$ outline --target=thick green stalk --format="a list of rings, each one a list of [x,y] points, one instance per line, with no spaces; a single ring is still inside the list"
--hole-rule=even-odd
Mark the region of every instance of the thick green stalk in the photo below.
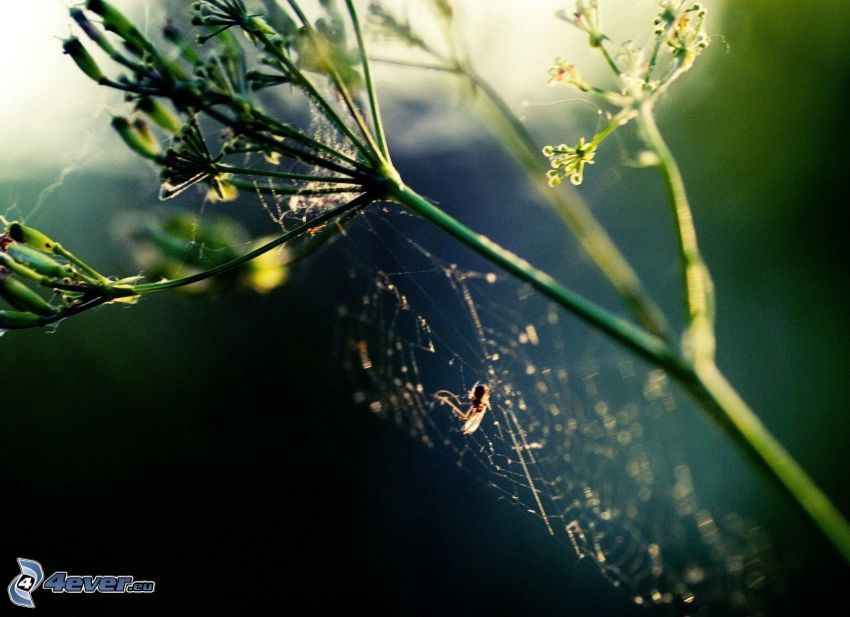
[[[688,328],[683,342],[686,357],[692,360],[713,360],[715,348],[714,321],[715,313],[714,287],[710,274],[699,250],[696,231],[682,176],[675,158],[663,138],[656,124],[651,101],[647,101],[640,107],[638,121],[645,140],[657,157],[673,211],[688,317]]]
[[[466,226],[414,191],[399,182],[390,186],[389,196],[457,239],[491,262],[537,290],[566,309],[625,345],[639,355],[675,373],[688,373],[689,369],[663,339],[615,315],[563,286],[550,276],[520,257]]]
[[[815,483],[776,438],[772,435],[712,361],[705,361],[696,363],[695,372],[698,381],[688,386],[692,393],[706,405],[713,407],[720,416],[721,424],[735,439],[736,443],[743,444],[747,452],[760,468],[768,473],[816,525],[847,562],[850,562],[850,524],[822,490]]]
[[[688,314],[688,325],[683,342],[683,356],[692,365],[695,378],[684,383],[705,408],[747,453],[792,499],[826,536],[846,560],[850,562],[850,525],[829,499],[763,424],[715,365],[714,358],[716,343],[714,330],[715,304],[713,282],[699,250],[696,231],[682,176],[675,158],[661,135],[654,117],[651,102],[647,102],[640,108],[639,125],[649,146],[657,155],[674,215]]]

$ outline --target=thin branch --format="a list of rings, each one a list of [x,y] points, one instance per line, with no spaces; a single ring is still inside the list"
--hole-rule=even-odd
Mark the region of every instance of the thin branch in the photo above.
[[[344,214],[363,208],[374,200],[374,196],[368,193],[363,193],[347,203],[327,211],[281,235],[269,242],[239,257],[208,270],[185,277],[152,283],[146,283],[133,286],[133,290],[140,295],[170,289],[181,287],[202,281],[217,275],[233,270],[258,257],[313,229],[317,228],[329,221]]]
[[[376,133],[378,144],[385,158],[390,162],[390,155],[388,149],[377,97],[371,75],[370,64],[358,16],[353,4],[352,0],[346,0],[346,4],[354,29],[361,58],[361,63],[363,70],[372,117],[373,123]]]
[[[688,201],[683,178],[673,155],[663,138],[656,124],[651,103],[647,102],[640,107],[639,124],[648,145],[657,156],[673,211],[676,228],[676,235],[682,272],[689,326],[685,354],[692,359],[713,359],[715,346],[714,324],[715,306],[713,281],[699,250],[692,212]]]

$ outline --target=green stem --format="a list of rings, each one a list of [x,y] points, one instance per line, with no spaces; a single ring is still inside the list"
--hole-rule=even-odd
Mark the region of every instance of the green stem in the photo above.
[[[358,163],[358,170],[352,170],[334,162],[310,152],[291,147],[245,125],[238,120],[234,119],[212,107],[203,107],[205,113],[222,124],[250,136],[256,143],[264,145],[269,149],[298,160],[339,173],[355,176],[366,177],[369,171],[368,166]]]
[[[283,64],[287,72],[295,78],[296,82],[308,96],[310,100],[320,107],[323,114],[337,129],[341,131],[364,158],[372,163],[377,163],[375,156],[371,149],[365,146],[342,119],[337,112],[321,94],[309,78],[280,50],[278,46],[269,39],[266,30],[273,31],[260,17],[251,17],[252,23],[258,23],[257,28],[249,28],[247,31],[258,39],[266,50],[279,62]]]
[[[52,249],[53,253],[63,257],[76,266],[80,270],[80,274],[94,282],[104,284],[110,281],[93,268],[70,252],[65,249],[61,244],[55,244]]]
[[[648,83],[657,64],[660,49],[663,41],[669,30],[669,24],[664,30],[662,34],[657,35],[653,49],[644,77],[644,81]]]
[[[361,64],[363,68],[367,91],[373,123],[375,129],[377,141],[383,155],[387,162],[391,164],[390,157],[379,107],[379,105],[371,74],[370,64],[357,12],[354,7],[352,0],[346,0],[346,4],[354,29],[361,57]]]
[[[617,78],[621,75],[621,71],[605,47],[601,39],[598,46],[608,65],[614,73]]]
[[[622,126],[637,116],[638,114],[633,108],[628,107],[621,110],[617,115],[613,117],[605,127],[596,134],[594,138],[587,147],[592,149],[596,148],[609,136],[618,128]]]
[[[495,134],[531,178],[542,196],[548,200],[567,225],[580,244],[635,316],[649,331],[663,339],[668,339],[666,319],[659,308],[647,293],[639,277],[584,201],[577,193],[552,190],[546,180],[547,166],[534,139],[494,88],[467,65],[425,64],[381,58],[380,62],[394,65],[438,71],[462,76],[467,79],[475,90],[481,92],[490,106],[488,114]],[[444,61],[439,55],[429,49],[429,53],[440,61]]]
[[[663,138],[656,124],[651,102],[645,102],[641,107],[638,121],[645,140],[657,157],[673,211],[679,255],[682,268],[683,283],[689,325],[685,340],[685,355],[691,359],[713,359],[715,346],[714,325],[715,306],[713,281],[699,250],[696,231],[682,176],[675,158]]]
[[[361,133],[366,140],[369,149],[378,162],[385,163],[382,150],[377,145],[365,121],[355,103],[348,88],[336,69],[333,60],[328,57],[312,25],[295,0],[288,0],[288,4],[296,14],[319,55],[321,56],[326,65],[328,73],[351,116],[357,125]]]
[[[828,498],[761,422],[756,415],[730,384],[714,363],[715,338],[714,329],[715,300],[712,279],[699,251],[696,232],[681,173],[674,157],[658,129],[650,103],[641,106],[639,121],[644,137],[657,156],[674,213],[690,325],[686,332],[684,354],[693,365],[696,381],[684,382],[691,391],[734,439],[816,524],[846,560],[850,562],[850,525]]]
[[[431,63],[402,60],[391,58],[372,56],[371,61],[394,66],[427,70],[445,73],[462,74],[463,72],[460,67],[451,66],[441,63]],[[434,55],[430,50],[426,50],[430,54]]]
[[[355,184],[348,186],[342,186],[314,188],[293,186],[265,185],[254,182],[232,179],[227,182],[240,189],[253,190],[262,193],[282,195],[291,195],[314,196],[357,192],[363,190],[361,185]]]
[[[316,228],[337,217],[364,207],[374,200],[374,196],[365,192],[347,203],[325,212],[281,235],[267,243],[239,257],[205,271],[181,278],[161,281],[154,283],[146,283],[133,286],[133,290],[139,295],[177,288],[199,282],[239,267],[260,256],[311,230]]]
[[[457,239],[488,260],[529,285],[591,325],[600,329],[639,355],[675,373],[689,372],[688,368],[664,340],[617,316],[563,286],[548,274],[533,266],[528,262],[466,226],[414,191],[401,184],[391,184],[389,196]]]
[[[280,133],[282,137],[295,139],[308,147],[324,152],[359,169],[369,169],[360,162],[344,154],[333,147],[321,142],[288,125],[283,123],[254,107],[252,110],[252,115],[263,124]]]
[[[690,389],[699,398],[706,399],[732,427],[724,426],[733,433],[736,442],[745,445],[748,453],[771,478],[776,481],[793,500],[808,516],[842,555],[846,561],[850,563],[850,524],[825,494],[761,422],[757,416],[730,384],[714,363],[709,361],[698,363],[694,372],[700,381]]]
[[[341,177],[303,174],[288,172],[282,172],[274,170],[246,168],[232,166],[228,164],[216,164],[215,170],[225,173],[230,173],[236,175],[246,175],[302,181],[306,182],[337,183],[352,184],[356,182],[352,177]]]

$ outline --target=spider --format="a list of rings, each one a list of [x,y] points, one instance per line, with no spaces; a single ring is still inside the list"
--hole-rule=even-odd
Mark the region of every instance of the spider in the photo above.
[[[463,422],[461,433],[466,436],[475,432],[479,427],[486,412],[491,408],[490,401],[490,389],[488,385],[477,382],[468,393],[469,405],[465,413],[461,410],[462,402],[458,396],[448,390],[441,390],[435,393],[435,397],[440,404],[448,405],[451,409]]]

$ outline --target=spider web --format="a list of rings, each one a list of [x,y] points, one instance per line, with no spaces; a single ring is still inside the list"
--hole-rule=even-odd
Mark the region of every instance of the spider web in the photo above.
[[[422,444],[452,456],[459,467],[490,485],[498,498],[526,511],[533,520],[640,605],[657,607],[665,615],[748,615],[758,613],[769,565],[769,546],[761,530],[733,513],[714,511],[701,500],[694,476],[680,445],[686,430],[683,405],[664,372],[645,364],[596,335],[528,288],[497,272],[473,270],[441,259],[420,243],[416,219],[388,207],[358,218],[338,245],[345,252],[353,287],[363,292],[358,301],[339,306],[341,356],[354,385],[354,401],[391,422]],[[462,413],[472,404],[471,391],[478,383],[489,387],[491,406],[479,428],[469,436],[461,434],[461,421],[446,401],[447,396]]]

